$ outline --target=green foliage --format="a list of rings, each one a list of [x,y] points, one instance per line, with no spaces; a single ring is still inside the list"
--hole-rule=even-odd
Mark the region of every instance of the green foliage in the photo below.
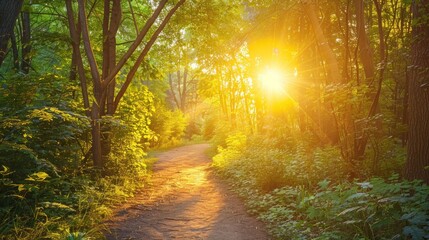
[[[151,147],[167,147],[176,145],[181,142],[186,130],[189,121],[187,116],[180,111],[176,110],[172,111],[163,106],[159,105],[156,108],[156,113],[151,120],[150,128],[154,131],[154,135],[151,141]]]
[[[0,147],[0,161],[14,169],[16,178],[22,177],[28,174],[34,169],[38,169],[48,171],[52,174],[57,170],[76,169],[80,163],[81,152],[84,150],[81,145],[82,138],[86,135],[89,125],[88,119],[84,116],[70,111],[66,111],[53,107],[45,107],[39,108],[29,107],[15,112],[8,116],[0,117],[0,136],[2,140]]]
[[[149,129],[150,117],[154,110],[153,97],[146,88],[135,89],[122,101],[117,118],[104,118],[101,122],[106,134],[112,134],[111,138],[114,144],[111,150],[111,159],[107,164],[106,172],[110,176],[102,178],[94,174],[88,154],[90,147],[89,118],[84,115],[84,110],[76,107],[80,103],[74,99],[74,84],[56,74],[34,75],[23,76],[19,74],[1,80],[0,99],[0,239],[100,239],[103,235],[101,222],[112,213],[112,206],[121,202],[133,195],[133,192],[143,184],[142,178],[147,175],[144,146],[140,142],[154,133]]]
[[[429,205],[426,201],[429,195],[429,187],[418,182],[398,181],[397,177],[393,177],[387,182],[378,178],[374,178],[367,182],[344,183],[336,185],[329,185],[329,181],[319,182],[319,188],[311,192],[299,187],[286,187],[278,189],[269,194],[255,197],[250,201],[250,206],[258,206],[253,210],[260,214],[261,219],[268,223],[274,236],[280,239],[288,238],[293,239],[404,239],[423,239],[429,235]]]
[[[203,124],[202,133],[204,139],[209,140],[213,138],[215,136],[218,136],[223,132],[219,131],[215,131],[216,129],[217,118],[214,116],[208,116],[210,117],[206,118]],[[215,134],[216,132],[216,135]]]
[[[230,135],[225,141],[226,143],[226,148],[225,148],[221,146],[218,147],[218,153],[217,155],[213,157],[213,166],[217,167],[218,168],[224,168],[239,158],[246,147],[246,143],[247,137],[242,133],[238,133],[234,135]]]
[[[427,201],[429,194],[429,187],[419,182],[408,182],[399,179],[398,175],[394,175],[387,180],[380,178],[373,177],[367,181],[357,181],[347,182],[349,165],[345,164],[338,149],[333,147],[311,147],[305,142],[290,142],[282,145],[288,148],[281,148],[274,138],[272,142],[258,136],[248,137],[241,133],[237,133],[226,138],[226,147],[219,147],[217,155],[213,157],[213,165],[222,175],[226,177],[240,195],[245,198],[250,212],[258,215],[260,219],[267,223],[271,233],[276,239],[426,239],[429,235],[429,205]],[[384,155],[387,159],[394,150],[390,149]],[[386,175],[393,169],[382,170]],[[392,157],[401,155],[394,152]],[[385,142],[386,146],[391,146],[389,142]]]
[[[310,186],[326,178],[329,178],[334,181],[339,181],[346,176],[346,166],[342,160],[339,151],[333,147],[317,148],[312,148],[302,143],[295,145],[291,144],[289,149],[279,149],[275,139],[271,142],[261,136],[250,137],[246,144],[246,137],[241,134],[229,136],[226,140],[227,148],[219,147],[219,154],[213,158],[213,165],[218,168],[227,175],[232,175],[240,179],[240,176],[251,176],[255,182],[258,189],[266,191],[270,191],[285,184],[293,186],[303,185]]]
[[[40,238],[57,239],[97,239],[103,237],[99,223],[112,213],[111,207],[129,197],[138,185],[134,182],[124,181],[114,177],[94,180],[84,176],[70,176],[52,177],[44,172],[35,172],[22,181],[16,182],[9,178],[11,170],[4,165],[0,175],[0,220],[0,239],[36,239]]]

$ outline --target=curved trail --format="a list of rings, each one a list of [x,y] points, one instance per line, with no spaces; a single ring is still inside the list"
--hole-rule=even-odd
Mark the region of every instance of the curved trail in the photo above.
[[[158,239],[187,239],[234,240],[260,240],[269,239],[262,224],[247,214],[242,202],[232,193],[228,190],[226,185],[210,172],[210,160],[203,152],[209,147],[207,143],[176,148],[158,155],[159,161],[155,164],[151,186],[141,193],[115,213],[115,215],[108,223],[111,233],[106,236],[107,240],[122,239],[143,239],[147,240]]]

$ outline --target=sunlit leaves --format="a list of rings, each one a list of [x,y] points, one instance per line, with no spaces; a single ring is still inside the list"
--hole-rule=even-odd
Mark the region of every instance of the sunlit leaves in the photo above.
[[[50,177],[48,176],[50,175],[45,172],[36,172],[38,173],[34,173],[24,180],[33,181],[43,181],[47,178]]]

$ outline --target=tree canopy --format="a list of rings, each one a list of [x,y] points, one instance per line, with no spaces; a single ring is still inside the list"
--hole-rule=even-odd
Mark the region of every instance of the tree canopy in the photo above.
[[[91,232],[109,213],[112,205],[129,197],[143,184],[141,179],[147,177],[153,160],[147,155],[150,150],[174,146],[183,142],[211,141],[213,148],[213,166],[230,179],[249,201],[252,208],[273,229],[271,234],[281,239],[290,231],[297,238],[346,239],[352,236],[373,239],[401,236],[407,239],[425,239],[428,235],[428,205],[418,202],[427,200],[429,177],[429,70],[429,1],[364,0],[284,0],[159,0],[155,1],[115,0],[70,0],[58,1],[0,0],[0,217],[0,238],[12,239],[51,238],[57,239],[83,232],[100,238],[102,230]],[[342,220],[334,223],[322,218],[324,214]],[[396,217],[386,220],[382,215],[391,213]],[[300,236],[299,226],[310,229]],[[338,232],[328,229],[333,225],[340,226]],[[401,223],[400,232],[392,226]],[[300,206],[291,207],[295,200]],[[336,204],[344,207],[328,207]]]

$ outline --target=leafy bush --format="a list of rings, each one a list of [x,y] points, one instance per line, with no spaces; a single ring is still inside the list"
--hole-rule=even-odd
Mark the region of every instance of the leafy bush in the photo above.
[[[162,106],[157,106],[156,111],[154,115],[151,120],[150,129],[154,131],[154,135],[151,140],[151,147],[166,147],[176,145],[181,142],[188,124],[188,118],[181,111],[177,110],[172,111]]]
[[[226,140],[226,148],[219,146],[218,154],[213,159],[213,165],[222,171],[225,175],[242,175],[248,178],[253,178],[257,188],[264,191],[270,191],[278,187],[285,185],[295,186],[300,185],[310,186],[326,178],[330,178],[333,181],[340,181],[347,177],[346,167],[338,150],[332,147],[318,148],[310,148],[302,144],[298,144],[290,149],[279,149],[277,146],[263,140],[260,136],[256,136],[245,142],[246,137],[242,134],[229,136]]]
[[[232,163],[231,162],[236,160],[239,159],[246,147],[246,143],[247,137],[242,133],[238,133],[234,135],[231,135],[225,140],[226,144],[226,148],[225,148],[221,146],[218,147],[218,152],[219,152],[213,159],[213,164],[215,167],[222,168],[228,167],[228,165]]]
[[[325,180],[319,183],[319,188],[311,192],[299,187],[286,187],[274,190],[271,194],[262,195],[252,199],[249,204],[259,214],[261,219],[268,223],[272,233],[276,238],[283,239],[287,238],[296,239],[421,239],[427,238],[429,233],[429,205],[427,201],[429,194],[429,187],[418,182],[399,181],[396,176],[386,182],[379,178],[374,178],[367,182],[344,183],[330,186],[329,181]]]
[[[96,180],[92,180],[84,176],[70,176],[52,177],[44,172],[36,172],[21,181],[14,181],[9,178],[11,170],[4,165],[0,173],[0,220],[0,239],[63,239],[72,235],[83,235],[84,239],[101,238],[103,229],[99,224],[104,218],[112,213],[111,207],[129,197],[135,189],[136,185],[125,182],[121,185],[113,178],[104,178]]]
[[[150,117],[153,112],[152,95],[144,88],[130,92],[121,104],[117,118],[107,117],[101,120],[106,134],[110,134],[112,142],[111,157],[107,163],[106,176],[102,177],[95,175],[89,160],[90,147],[89,118],[85,116],[83,110],[76,107],[78,102],[74,100],[72,84],[54,74],[46,74],[35,81],[34,76],[13,76],[9,79],[1,79],[0,97],[0,239],[99,239],[103,237],[101,222],[112,213],[111,207],[133,195],[134,191],[143,184],[142,177],[146,176],[146,158],[142,139],[147,138],[153,133],[149,128]]]
[[[342,159],[339,150],[333,147],[322,147],[311,148],[303,143],[289,144],[290,149],[280,149],[277,144],[271,145],[269,141],[264,141],[259,137],[247,137],[243,134],[235,134],[226,138],[226,147],[219,147],[218,153],[213,159],[213,165],[221,174],[227,178],[239,195],[245,198],[250,212],[259,215],[260,219],[267,223],[271,233],[276,239],[427,239],[429,235],[429,187],[417,181],[411,182],[400,180],[396,174],[387,180],[374,177],[366,181],[348,181],[348,167]]]

